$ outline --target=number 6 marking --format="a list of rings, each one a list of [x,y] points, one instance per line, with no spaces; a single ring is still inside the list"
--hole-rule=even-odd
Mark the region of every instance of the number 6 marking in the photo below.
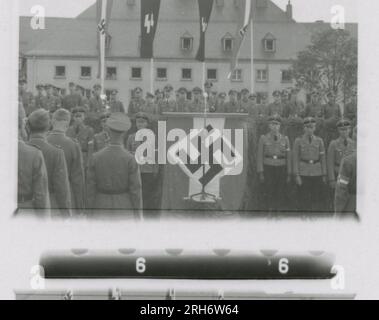
[[[136,260],[136,271],[139,273],[144,273],[146,270],[146,261],[145,259],[141,257]]]
[[[289,262],[287,258],[283,258],[279,260],[279,272],[282,274],[287,274],[289,270]]]

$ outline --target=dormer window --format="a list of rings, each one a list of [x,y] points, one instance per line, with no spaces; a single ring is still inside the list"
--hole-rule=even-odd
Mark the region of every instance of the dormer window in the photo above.
[[[222,39],[222,47],[224,52],[232,52],[233,50],[233,42],[234,42],[233,38],[231,34],[227,33]]]
[[[263,40],[264,51],[267,52],[275,52],[276,50],[276,39],[271,33],[267,33]]]
[[[187,32],[181,37],[181,49],[184,51],[191,51],[193,47],[193,39],[192,35]]]

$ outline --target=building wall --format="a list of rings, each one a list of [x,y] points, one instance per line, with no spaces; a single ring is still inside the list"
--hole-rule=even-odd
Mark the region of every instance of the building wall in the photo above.
[[[87,89],[91,89],[95,83],[99,83],[97,76],[98,63],[96,59],[77,58],[73,59],[69,58],[39,58],[28,58],[27,66],[29,90],[35,92],[35,86],[40,83],[44,84],[49,83],[61,88],[68,88],[68,83],[71,81],[80,85]],[[201,63],[195,61],[165,60],[159,60],[154,62],[154,79],[153,83],[154,89],[162,89],[165,85],[170,84],[176,89],[184,87],[188,90],[192,90],[195,86],[202,87],[204,82],[203,73],[203,67]],[[125,103],[129,102],[131,89],[140,86],[145,92],[150,90],[150,62],[137,59],[120,59],[107,61],[107,67],[117,67],[117,80],[105,80],[105,90],[116,89],[119,91],[119,98]],[[274,90],[287,88],[292,86],[292,83],[284,82],[281,81],[281,71],[290,68],[290,63],[285,61],[269,62],[256,61],[254,67],[254,92],[267,92],[271,100],[271,94]],[[229,60],[220,62],[207,62],[205,69],[217,69],[217,79],[214,83],[214,90],[219,92],[224,91],[227,93],[230,89],[240,90],[244,88],[251,89],[251,68],[250,61],[241,61],[239,67],[242,71],[242,77],[241,81],[233,81],[227,78],[230,68]],[[263,82],[257,81],[256,76],[257,69],[268,69],[268,80]],[[55,66],[66,66],[66,77],[62,79],[55,77]],[[142,79],[131,79],[131,67],[142,67]],[[167,80],[158,80],[156,77],[156,68],[167,68]],[[80,72],[82,66],[87,66],[91,67],[92,73],[90,79],[82,78]],[[182,68],[192,68],[192,80],[181,80]]]

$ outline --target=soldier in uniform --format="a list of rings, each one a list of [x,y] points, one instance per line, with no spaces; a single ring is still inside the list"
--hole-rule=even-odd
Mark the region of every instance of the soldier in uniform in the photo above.
[[[134,120],[135,115],[139,112],[141,111],[145,104],[145,100],[142,98],[143,92],[143,90],[139,87],[138,87],[134,89],[133,93],[133,97],[131,101],[130,102],[128,109],[128,115],[130,119]]]
[[[229,100],[226,104],[225,108],[227,113],[237,113],[239,109],[239,103],[237,97],[237,91],[233,89],[231,89],[228,94],[229,98]]]
[[[143,205],[144,213],[144,218],[153,218],[154,216],[152,210],[158,210],[157,195],[157,180],[159,172],[159,165],[153,164],[145,163],[147,164],[140,164],[139,166],[141,174],[142,190]],[[132,134],[134,135],[129,136],[126,144],[126,148],[131,154],[135,155],[136,150],[140,145],[144,143],[143,141],[136,141],[136,134]],[[146,129],[149,125],[149,118],[147,114],[141,112],[136,115],[137,130]]]
[[[158,105],[159,113],[161,114],[164,112],[175,112],[177,109],[176,102],[174,98],[172,96],[173,88],[171,85],[167,85],[164,89],[164,95],[163,99]]]
[[[350,154],[354,152],[356,148],[355,142],[349,138],[350,132],[351,124],[349,120],[341,120],[337,123],[337,127],[340,135],[338,139],[332,141],[329,146],[327,156],[327,164],[329,185],[332,190],[333,196],[334,200],[334,192],[338,175],[339,169],[343,158]]]
[[[103,103],[101,96],[101,91],[102,89],[101,85],[97,84],[96,83],[93,87],[93,96],[90,98],[89,103],[89,111],[92,113],[98,114],[102,113],[104,108]]]
[[[257,170],[261,183],[264,187],[267,203],[268,210],[271,212],[278,212],[284,209],[286,204],[286,184],[290,182],[290,178],[292,173],[292,167],[289,138],[280,133],[281,119],[277,114],[269,118],[269,127],[270,131],[268,134],[261,136],[258,146],[257,161]]]
[[[324,186],[326,183],[327,168],[324,142],[321,138],[314,135],[316,127],[316,120],[311,117],[304,118],[304,135],[295,140],[293,151],[293,169],[296,183],[298,187],[298,203],[302,212],[315,212],[319,213],[325,210],[325,193]]]
[[[357,217],[356,208],[356,204],[357,172],[357,154],[356,150],[350,154],[343,159],[340,168],[338,178],[336,186],[335,199],[335,212],[336,216],[340,218],[347,217],[350,215]],[[353,131],[353,139],[356,143],[357,135],[357,128],[355,127]]]
[[[198,87],[196,87],[192,90],[193,96],[193,98],[190,104],[189,105],[189,112],[195,113],[204,112],[205,104],[204,105],[204,100],[202,96],[202,89]]]
[[[249,98],[249,90],[245,88],[241,90],[241,98],[238,111],[240,113],[250,113],[250,111],[252,108],[251,101]]]
[[[30,209],[39,210],[34,213],[39,217],[45,217],[49,216],[50,203],[47,172],[43,155],[40,149],[24,141],[24,137],[26,137],[25,126],[25,114],[19,113],[18,130],[19,128],[18,155],[18,209]]]
[[[267,110],[268,116],[278,115],[282,117],[283,115],[284,108],[281,99],[281,92],[278,90],[276,90],[273,92],[274,102],[268,105]]]
[[[74,83],[70,81],[69,86],[69,93],[63,98],[62,103],[62,107],[67,110],[71,112],[72,110],[73,109],[79,106],[82,106],[82,101],[81,97],[76,91],[76,87]]]
[[[53,114],[52,121],[52,131],[47,136],[47,141],[51,144],[58,146],[63,150],[65,156],[71,193],[71,209],[73,214],[79,214],[84,208],[84,192],[85,190],[83,161],[81,152],[81,148],[77,140],[67,137],[66,132],[69,127],[71,120],[71,115],[67,109],[59,109]]]
[[[79,85],[76,85],[75,90],[76,94],[80,96],[81,103],[77,106],[81,106],[85,107],[86,111],[89,111],[89,100],[85,94],[85,88]]]
[[[226,111],[226,93],[224,92],[220,92],[218,95],[216,105],[216,113],[225,113]]]
[[[61,107],[61,103],[60,99],[55,96],[54,97],[53,90],[54,90],[52,85],[51,84],[47,84],[49,85],[46,85],[46,90],[47,94],[46,97],[46,101],[47,111],[49,111],[51,115],[52,114]]]
[[[335,102],[335,96],[334,94],[331,90],[327,95],[327,103],[323,106],[324,110],[325,120],[325,143],[326,147],[328,147],[330,142],[338,137],[338,133],[336,125],[339,120],[341,117],[341,113],[340,108]]]
[[[34,111],[34,107],[35,107],[33,103],[34,98],[32,93],[28,91],[27,90],[27,82],[24,80],[20,80],[19,83],[19,99],[22,103],[26,113],[26,115],[28,115],[32,112]]]
[[[45,87],[41,84],[38,84],[36,87],[37,90],[37,94],[35,98],[35,109],[42,109],[40,108],[47,110],[46,95]]]
[[[50,129],[50,117],[49,112],[43,109],[38,109],[30,114],[28,118],[28,127],[30,131],[30,136],[29,143],[41,149],[44,158],[48,176],[49,194],[51,204],[51,208],[56,210],[52,211],[53,216],[60,217],[71,217],[70,207],[71,209],[71,195],[68,177],[66,162],[64,153],[62,149],[49,143],[46,138],[48,130]]]
[[[114,90],[111,92],[109,105],[111,114],[112,113],[125,113],[125,109],[123,104],[118,98],[118,91],[116,90]]]
[[[178,98],[176,102],[177,108],[176,112],[188,112],[189,110],[189,103],[187,99],[187,90],[183,87],[178,90]]]
[[[82,107],[78,107],[72,110],[73,124],[67,129],[66,135],[71,138],[77,140],[80,145],[83,158],[83,163],[85,169],[88,163],[89,142],[93,140],[94,134],[94,130],[90,127],[84,124],[85,116],[85,109]]]
[[[105,214],[104,210],[110,209],[108,214],[116,216],[119,214],[124,217],[128,217],[128,213],[132,213],[135,219],[142,219],[142,201],[141,180],[139,168],[134,156],[127,151],[123,145],[123,138],[125,133],[129,130],[131,125],[128,117],[122,113],[111,115],[106,124],[108,128],[110,137],[110,142],[108,146],[91,157],[87,173],[87,198],[88,208],[93,209],[101,209],[100,214]]]
[[[158,89],[155,92],[155,102],[158,106],[159,104],[163,99],[164,95],[162,90]]]
[[[91,155],[103,149],[108,146],[109,142],[109,134],[106,126],[106,122],[109,118],[110,117],[110,113],[104,112],[100,117],[102,127],[102,131],[99,133],[94,135],[94,139],[90,142],[89,150],[90,148],[89,154]]]
[[[205,93],[206,93],[206,97],[205,97],[207,105],[207,110],[208,108],[209,112],[215,112],[216,108],[216,101],[213,96],[212,92],[213,84],[211,81],[207,80],[204,85]]]
[[[154,120],[158,120],[158,114],[159,116],[158,107],[154,99],[154,95],[152,93],[148,92],[146,93],[145,104],[142,106],[141,111],[149,115],[150,119]]]

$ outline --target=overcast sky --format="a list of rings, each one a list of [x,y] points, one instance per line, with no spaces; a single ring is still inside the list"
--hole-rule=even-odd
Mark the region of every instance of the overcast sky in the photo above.
[[[331,15],[331,8],[336,5],[341,5],[345,8],[346,22],[358,22],[357,0],[290,0],[294,8],[294,16],[295,20],[300,21],[312,22],[318,20],[330,21]],[[95,2],[95,0],[19,0],[20,15],[30,15],[30,9],[36,5],[41,5],[45,7],[46,13],[47,16],[62,17],[74,17]],[[289,0],[271,0],[281,8],[285,8]]]

